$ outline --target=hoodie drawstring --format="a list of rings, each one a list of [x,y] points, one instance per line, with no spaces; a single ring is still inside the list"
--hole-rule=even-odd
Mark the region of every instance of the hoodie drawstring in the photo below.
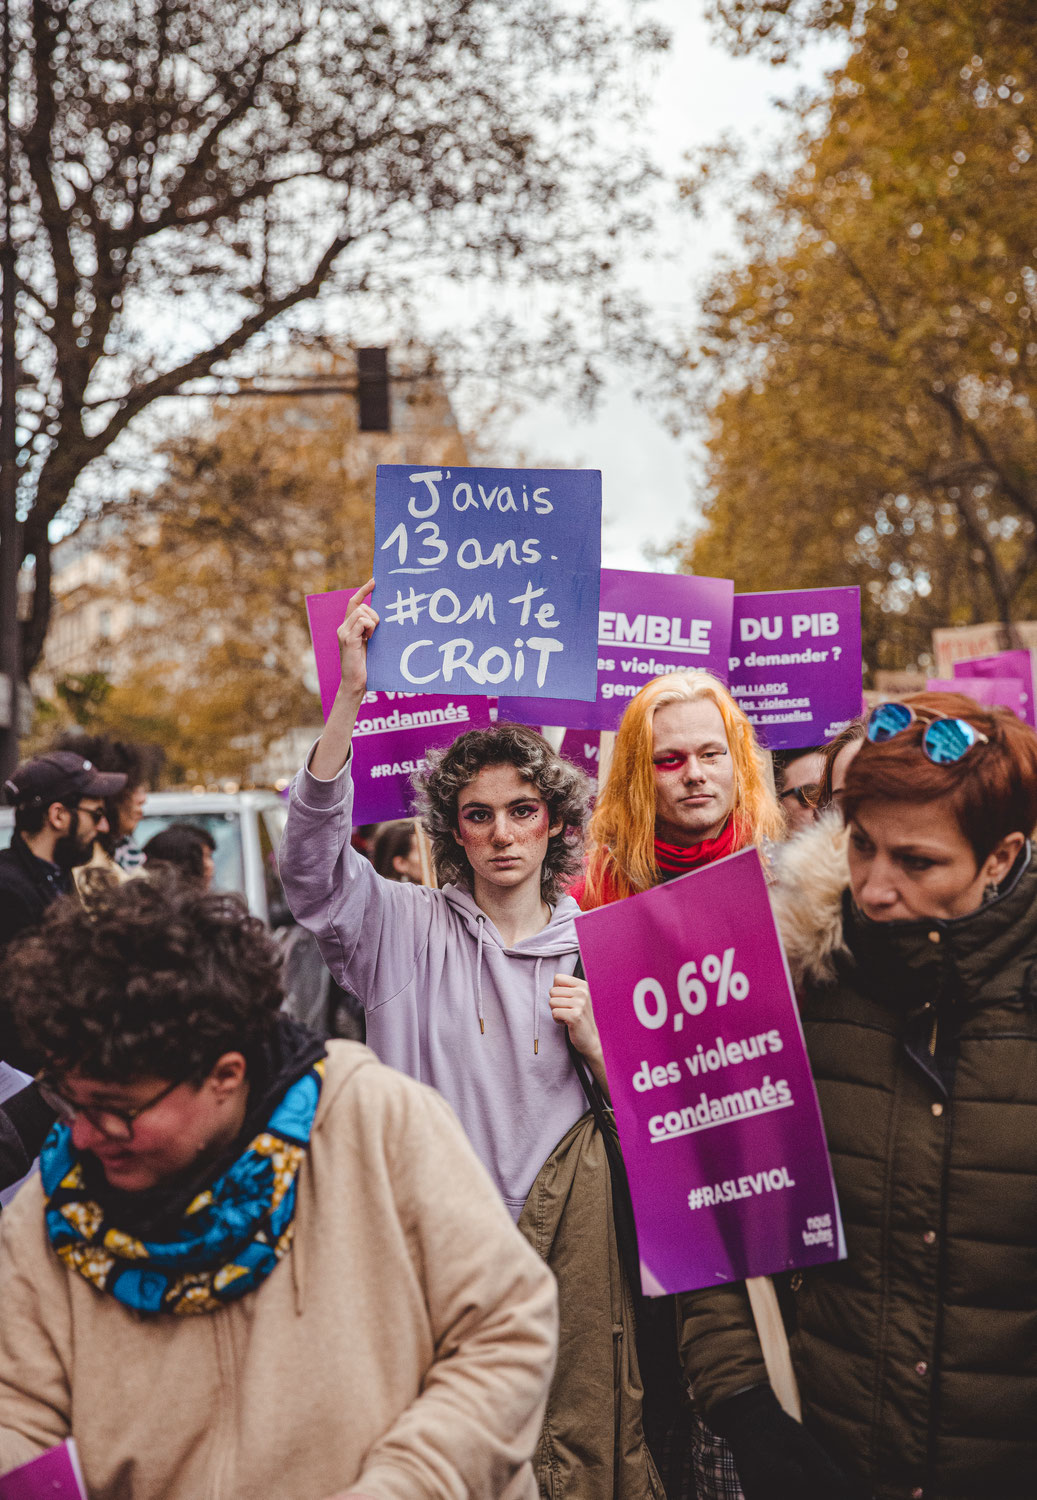
[[[481,976],[482,966],[485,923],[486,919],[484,915],[480,914],[477,919],[478,930],[477,947],[476,982],[477,998],[477,1012],[481,1034],[485,1034],[485,1022],[483,1004]]]
[[[534,977],[533,1005],[534,1009],[534,1055],[538,1055],[540,1009],[539,1005],[540,979],[543,958],[537,958],[535,966]]]
[[[481,913],[477,918],[476,992],[477,1002],[477,1013],[481,1034],[485,1034],[485,1019],[483,1002],[482,981],[483,947],[486,917]],[[533,1054],[538,1056],[539,1046],[540,1013],[539,996],[543,957],[538,957],[535,961],[533,991]]]

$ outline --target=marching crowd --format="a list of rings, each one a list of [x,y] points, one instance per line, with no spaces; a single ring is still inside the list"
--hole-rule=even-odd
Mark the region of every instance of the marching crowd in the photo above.
[[[292,785],[279,869],[294,918],[314,934],[333,978],[363,1005],[367,1045],[318,1038],[285,1015],[276,943],[230,894],[209,890],[212,851],[186,831],[157,836],[138,879],[142,767],[97,766],[80,741],[25,763],[5,786],[16,813],[12,848],[0,854],[0,1059],[35,1078],[0,1106],[0,1190],[33,1171],[0,1216],[0,1475],[74,1436],[91,1500],[392,1500],[427,1496],[562,1500],[1032,1500],[1037,1491],[1037,918],[1037,735],[1010,712],[935,692],[880,705],[825,746],[787,758],[775,790],[750,722],[722,684],[702,669],[650,680],[629,703],[592,813],[588,780],[531,728],[505,723],[465,732],[417,773],[418,804],[439,883],[426,884],[409,829],[385,830],[371,862],[352,846],[351,737],[367,683],[367,645],[378,624],[369,586],[355,593],[340,631],[341,683],[324,731]],[[643,1297],[629,1188],[614,1125],[599,1029],[626,997],[588,989],[573,920],[752,846],[759,850],[793,979],[843,1216],[846,1258],[774,1281],[773,1309],[795,1381],[780,1380],[744,1282],[658,1298]]]

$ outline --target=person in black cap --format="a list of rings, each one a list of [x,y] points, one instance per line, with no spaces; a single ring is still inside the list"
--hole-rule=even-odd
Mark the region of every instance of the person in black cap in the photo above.
[[[10,848],[0,852],[0,956],[14,937],[38,924],[54,899],[73,890],[72,870],[90,860],[96,838],[108,828],[103,799],[116,795],[125,786],[125,775],[98,772],[91,762],[71,752],[52,751],[20,765],[4,785],[6,800],[15,806],[15,829]],[[0,1059],[18,1065],[11,1052],[18,1049],[0,1007]]]
[[[15,807],[15,830],[10,849],[0,852],[0,951],[19,933],[38,924],[52,900],[73,890],[71,870],[90,861],[96,839],[109,828],[103,799],[116,795],[126,784],[125,774],[99,772],[90,761],[69,751],[53,751],[22,764],[4,784],[6,800]]]
[[[125,787],[126,775],[99,772],[90,761],[72,752],[54,751],[22,764],[4,784],[5,799],[15,807],[15,830],[10,848],[0,851],[0,957],[13,938],[38,925],[48,907],[61,895],[73,892],[72,870],[90,860],[97,837],[108,829],[103,799],[117,795]],[[28,1169],[54,1117],[31,1085],[0,1105],[0,1191],[20,1179]],[[0,993],[0,1062],[28,1073],[34,1073],[36,1060],[22,1049],[3,998]]]

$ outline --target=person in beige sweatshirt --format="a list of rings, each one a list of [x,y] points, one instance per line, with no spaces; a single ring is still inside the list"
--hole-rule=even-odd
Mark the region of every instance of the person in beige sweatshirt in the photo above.
[[[357,1043],[319,1042],[278,1014],[280,990],[274,945],[234,898],[169,883],[134,882],[109,892],[90,913],[64,902],[10,955],[7,976],[20,1026],[49,1063],[41,1081],[60,1118],[42,1153],[40,1174],[22,1189],[0,1220],[0,1474],[74,1435],[91,1500],[408,1500],[473,1497],[533,1500],[537,1490],[530,1467],[554,1362],[557,1313],[553,1278],[517,1230],[447,1105],[435,1092],[387,1068]]]

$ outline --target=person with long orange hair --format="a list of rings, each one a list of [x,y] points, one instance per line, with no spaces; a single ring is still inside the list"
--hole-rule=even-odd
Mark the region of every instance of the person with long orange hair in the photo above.
[[[608,776],[600,791],[591,823],[587,872],[572,892],[585,911],[640,892],[748,846],[783,838],[784,824],[751,723],[722,683],[705,669],[690,669],[659,676],[645,685],[627,707],[617,734]]]

